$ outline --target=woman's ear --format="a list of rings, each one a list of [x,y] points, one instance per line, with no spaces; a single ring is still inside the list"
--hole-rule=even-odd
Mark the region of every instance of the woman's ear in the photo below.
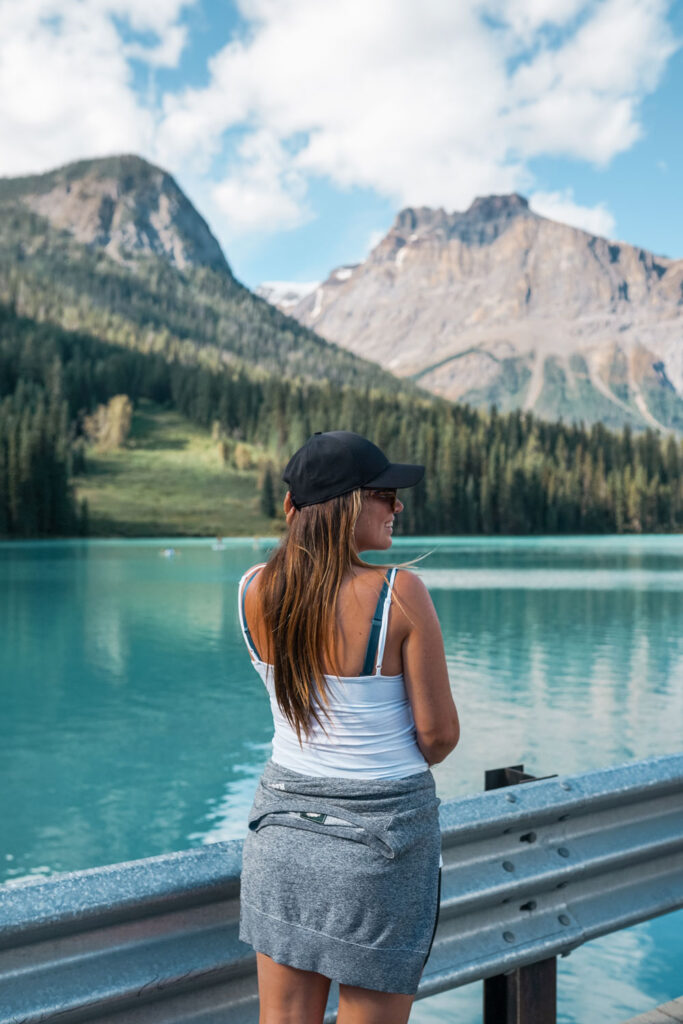
[[[291,523],[297,510],[293,502],[290,491],[287,491],[284,500],[283,505],[287,526],[291,525]]]

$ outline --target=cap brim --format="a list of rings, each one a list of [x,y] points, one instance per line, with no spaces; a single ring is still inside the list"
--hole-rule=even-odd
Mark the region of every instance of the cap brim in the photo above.
[[[424,475],[425,467],[421,465],[401,464],[389,464],[382,472],[371,480],[362,485],[367,488],[401,488],[412,487],[421,481]]]

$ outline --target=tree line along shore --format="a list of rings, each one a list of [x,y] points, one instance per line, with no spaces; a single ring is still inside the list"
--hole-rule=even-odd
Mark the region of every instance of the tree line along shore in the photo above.
[[[74,482],[88,479],[90,453],[109,444],[125,452],[132,411],[145,401],[176,412],[209,436],[226,467],[226,488],[230,487],[228,468],[245,461],[255,470],[256,508],[276,529],[281,469],[290,454],[316,430],[349,429],[371,437],[397,461],[425,463],[425,482],[406,495],[400,532],[413,535],[544,534],[672,532],[683,530],[683,443],[673,435],[610,431],[600,424],[590,426],[545,422],[526,412],[483,412],[411,391],[390,393],[380,387],[291,378],[242,365],[207,365],[198,353],[169,358],[167,353],[143,352],[17,315],[11,307],[0,307],[0,536],[26,538],[89,535],[89,511]]]

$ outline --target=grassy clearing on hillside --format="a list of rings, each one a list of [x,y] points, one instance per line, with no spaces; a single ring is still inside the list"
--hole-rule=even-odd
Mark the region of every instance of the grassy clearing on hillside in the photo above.
[[[117,451],[103,452],[90,448],[87,452],[87,473],[74,479],[78,500],[87,499],[89,511],[89,535],[102,537],[187,536],[255,536],[272,535],[282,530],[284,520],[271,520],[261,514],[259,506],[259,469],[240,471],[223,464],[216,444],[208,433],[171,410],[165,410],[143,399],[134,412],[130,436],[125,447]]]

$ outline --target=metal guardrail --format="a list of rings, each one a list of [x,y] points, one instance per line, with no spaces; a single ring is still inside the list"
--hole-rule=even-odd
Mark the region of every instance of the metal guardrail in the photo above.
[[[683,753],[575,775],[543,779],[444,803],[441,807],[444,864],[440,921],[418,998],[564,954],[592,939],[683,906]],[[180,853],[0,887],[0,1024],[95,1022],[99,1024],[255,1024],[258,1018],[254,953],[237,939],[241,843],[227,841]]]

